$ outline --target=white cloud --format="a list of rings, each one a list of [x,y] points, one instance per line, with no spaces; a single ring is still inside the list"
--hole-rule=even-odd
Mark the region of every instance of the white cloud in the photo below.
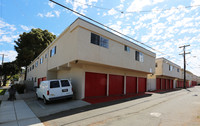
[[[118,12],[113,8],[112,9],[108,11],[108,15],[114,15]]]
[[[30,28],[34,28],[32,26],[30,27],[24,25],[20,25],[20,26],[23,30],[28,31],[32,29]]]
[[[191,5],[192,6],[196,5],[200,5],[200,0],[192,0]]]
[[[73,1],[69,0],[65,0],[65,1],[67,4],[71,4],[73,8],[74,11],[77,11],[84,15],[86,15],[84,14],[88,11],[86,9],[88,8],[87,4],[90,5],[94,4],[92,3],[96,3],[99,1],[97,0],[87,0],[89,1],[83,0],[79,0]],[[77,14],[75,13],[74,13],[75,15]]]
[[[88,0],[88,3],[91,4],[93,2],[98,2],[98,0]]]
[[[57,17],[61,16],[60,15],[60,11],[54,11]]]
[[[127,9],[126,11],[129,12],[136,11],[140,11],[146,6],[148,6],[152,4],[153,3],[149,0],[134,0],[131,4]]]
[[[13,40],[18,38],[20,36],[18,35],[4,35],[0,37],[0,42],[5,42],[9,43],[13,42]]]
[[[10,62],[15,60],[17,55],[17,52],[12,50],[2,50],[4,51],[0,51],[0,54],[5,54],[6,56],[4,58],[4,62]]]
[[[40,13],[38,13],[37,16],[42,17],[44,17],[44,15]]]
[[[48,4],[51,8],[54,8],[55,4],[54,3],[49,1]]]
[[[18,35],[16,35],[15,31],[18,29],[14,26],[16,25],[12,25],[7,23],[0,19],[0,40],[1,44],[5,43],[6,41],[6,44],[10,43],[11,45],[11,42],[14,42],[12,41],[18,37]]]
[[[60,17],[60,11],[56,10],[53,11],[52,11],[42,14],[43,13],[39,13],[36,15],[43,18],[44,17],[50,18],[55,17]]]
[[[54,17],[56,15],[52,14],[52,12],[48,12],[44,15],[47,17]]]
[[[165,1],[163,0],[153,0],[153,4],[155,4],[160,3]]]
[[[125,0],[120,0],[121,3],[124,3]]]

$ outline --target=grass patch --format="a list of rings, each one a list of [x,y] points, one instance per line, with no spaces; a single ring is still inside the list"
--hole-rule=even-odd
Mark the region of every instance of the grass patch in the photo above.
[[[0,95],[4,95],[6,91],[6,89],[0,89]]]

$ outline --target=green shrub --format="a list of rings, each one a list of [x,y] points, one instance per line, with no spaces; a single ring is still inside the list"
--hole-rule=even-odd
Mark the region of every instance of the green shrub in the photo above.
[[[0,95],[4,95],[6,91],[6,89],[0,89]]]
[[[19,94],[23,94],[26,87],[25,84],[16,84],[14,85],[13,85],[16,90]]]

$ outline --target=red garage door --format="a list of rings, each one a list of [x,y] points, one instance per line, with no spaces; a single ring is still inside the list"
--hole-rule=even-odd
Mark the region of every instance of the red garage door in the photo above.
[[[170,89],[173,89],[173,80],[169,80],[171,81],[170,85]]]
[[[166,88],[166,79],[162,79],[162,89],[165,90]]]
[[[137,93],[137,77],[133,77],[127,76],[126,79],[126,94],[130,94]]]
[[[47,80],[46,77],[43,77],[42,80],[43,81]]]
[[[170,79],[167,79],[166,82],[166,89],[169,90],[170,88]]]
[[[119,95],[124,94],[124,77],[119,75],[109,75],[109,95]]]
[[[85,75],[85,97],[103,96],[106,96],[107,79],[107,75],[105,74],[96,73],[86,72]]]
[[[42,82],[42,78],[38,78],[38,88],[40,85],[41,80]]]
[[[139,77],[138,80],[138,93],[142,93],[146,92],[146,78],[143,78]]]
[[[186,81],[186,86],[188,89],[189,85],[189,81]]]
[[[156,78],[156,90],[161,90],[161,79],[160,78]]]

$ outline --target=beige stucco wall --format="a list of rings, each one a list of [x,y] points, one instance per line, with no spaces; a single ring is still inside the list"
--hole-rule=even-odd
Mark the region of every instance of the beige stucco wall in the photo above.
[[[80,22],[81,28],[79,28],[78,45],[78,58],[81,60],[85,60],[91,62],[109,65],[118,67],[125,68],[142,71],[150,73],[150,68],[152,69],[152,73],[154,73],[155,69],[155,54],[127,41],[125,41],[119,37],[117,37],[110,33],[103,30],[90,25],[84,22],[83,25],[81,21],[81,24]],[[97,34],[106,38],[109,39],[109,48],[105,48],[91,43],[90,44],[91,32]],[[142,52],[144,56],[144,62],[140,62],[135,60],[135,52],[136,50]],[[130,52],[128,52],[124,51],[124,45],[129,45],[130,49]],[[83,26],[85,26],[91,29],[89,30],[88,30]]]
[[[156,60],[157,66],[155,70],[155,75],[160,75],[176,78],[181,78],[181,67],[174,63],[164,58],[159,58],[157,59]],[[169,65],[173,66],[173,67],[172,71],[169,71]],[[177,72],[177,69],[179,69],[179,72]]]

